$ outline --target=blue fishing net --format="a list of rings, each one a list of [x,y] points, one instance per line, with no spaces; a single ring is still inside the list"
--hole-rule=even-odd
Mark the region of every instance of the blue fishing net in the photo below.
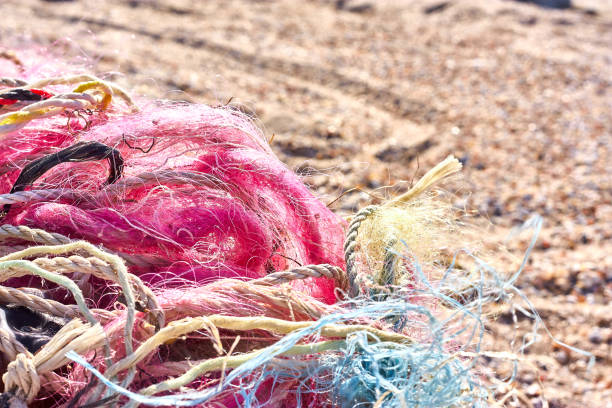
[[[486,375],[483,342],[486,326],[487,307],[510,301],[513,297],[522,299],[525,304],[517,309],[533,321],[533,331],[523,338],[516,350],[503,350],[520,354],[534,342],[542,320],[515,283],[526,263],[541,225],[541,218],[534,218],[524,225],[534,230],[533,237],[520,268],[507,278],[467,251],[459,252],[442,277],[434,282],[428,280],[417,264],[414,275],[415,285],[410,288],[392,288],[384,293],[372,292],[346,302],[338,312],[322,317],[311,326],[290,333],[243,364],[227,373],[219,384],[211,388],[162,396],[145,396],[127,390],[105,378],[76,353],[69,353],[68,357],[85,366],[114,392],[121,394],[134,401],[152,406],[195,406],[211,401],[223,394],[234,395],[241,406],[252,408],[271,406],[275,389],[282,390],[298,407],[307,401],[318,401],[314,406],[361,407],[474,407],[487,406],[500,382],[490,382]],[[310,355],[293,356],[291,351],[295,345],[320,341],[322,328],[328,324],[365,323],[402,333],[410,337],[410,342],[383,341],[370,332],[358,331],[341,340],[336,340],[330,350]],[[459,255],[472,257],[474,268],[468,272],[454,265]],[[262,384],[269,388],[270,393],[258,393]],[[283,386],[292,383],[290,391]],[[518,358],[510,361],[516,366]],[[512,374],[505,382],[514,380]]]

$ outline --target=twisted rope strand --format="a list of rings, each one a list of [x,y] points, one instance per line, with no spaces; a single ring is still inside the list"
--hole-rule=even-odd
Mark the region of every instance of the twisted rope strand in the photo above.
[[[14,193],[0,194],[0,205],[6,205],[19,204],[37,201],[43,201],[54,200],[63,197],[68,197],[72,198],[80,196],[84,196],[84,194],[80,193],[76,190],[58,189],[45,189],[41,190],[30,190],[15,192]]]
[[[349,297],[356,297],[359,293],[359,287],[357,282],[357,278],[354,266],[355,258],[355,251],[357,244],[357,239],[358,231],[363,221],[369,217],[377,211],[380,207],[373,205],[365,207],[356,213],[350,223],[347,232],[344,244],[344,251],[349,289]]]
[[[243,281],[226,279],[212,284],[211,287],[215,292],[222,293],[226,293],[230,292],[246,299],[257,299],[257,302],[279,307],[284,309],[288,308],[294,312],[299,312],[300,315],[304,315],[303,319],[318,320],[328,309],[319,303],[307,301],[286,288],[277,286],[262,285],[251,281]],[[293,315],[290,319],[294,319]]]
[[[0,240],[7,238],[16,238],[21,239],[39,244],[52,245],[63,245],[71,243],[78,242],[67,237],[61,234],[48,232],[41,229],[32,228],[24,226],[15,226],[8,224],[0,225]],[[114,252],[108,251],[118,256],[131,265],[142,267],[161,266],[169,264],[168,260],[153,256],[133,254],[129,254],[118,252]]]
[[[253,280],[250,282],[256,284],[277,285],[296,280],[304,279],[312,277],[316,278],[325,277],[333,279],[337,282],[339,287],[343,289],[346,283],[346,279],[343,270],[339,267],[327,264],[322,264],[318,265],[308,265],[295,268],[288,270],[271,273],[265,277]]]
[[[24,226],[15,226],[8,224],[0,225],[0,239],[7,238],[17,238],[41,244],[52,245],[61,245],[71,243],[71,239],[63,235],[55,233],[51,233],[41,229],[37,229]]]
[[[114,282],[120,284],[120,280],[114,268],[108,263],[96,257],[85,258],[77,255],[67,257],[43,258],[37,258],[32,262],[48,270],[54,270],[63,273],[70,273],[74,272],[87,273],[102,279],[109,280]],[[163,327],[165,319],[163,311],[158,302],[157,298],[149,287],[145,285],[139,277],[132,274],[128,274],[128,279],[138,295],[137,298],[144,302],[144,306],[154,318],[158,328]]]
[[[65,326],[38,352],[34,355],[26,351],[17,355],[7,367],[7,371],[2,377],[6,390],[13,394],[17,399],[29,404],[34,400],[41,387],[40,377],[64,365],[69,361],[65,356],[68,351],[83,353],[99,347],[104,344],[105,336],[104,332],[99,324],[94,325],[83,323],[78,319],[74,319]]]
[[[13,393],[16,397],[30,404],[38,393],[41,386],[40,378],[38,374],[30,353],[19,353],[8,366],[6,372],[2,377],[6,389]]]
[[[18,78],[2,77],[0,79],[0,85],[12,87],[21,87],[27,84],[27,81]]]
[[[18,354],[23,353],[29,353],[26,347],[21,344],[16,338],[14,332],[10,328],[6,327],[4,321],[6,320],[3,315],[2,324],[0,327],[0,351],[11,361],[15,359]],[[4,311],[0,314],[4,315]]]
[[[250,361],[250,360],[275,347],[273,345],[266,348],[239,355],[231,356],[224,356],[205,360],[197,361],[192,365],[180,376],[166,380],[157,384],[152,385],[139,391],[141,395],[153,395],[161,392],[173,390],[186,385],[208,372],[221,370],[224,368],[235,368]],[[330,341],[325,341],[309,344],[298,344],[278,356],[287,356],[306,355],[319,353],[331,350],[339,350],[347,343],[343,340],[334,340]],[[137,401],[132,400],[125,405],[125,408],[134,408],[140,405]]]
[[[52,246],[41,246],[33,247],[0,258],[0,265],[3,269],[16,268],[20,268],[45,278],[68,288],[73,294],[77,303],[85,315],[92,325],[96,325],[97,321],[91,313],[85,303],[80,290],[72,280],[61,275],[46,271],[32,262],[20,260],[23,258],[33,257],[40,254],[45,255],[56,255],[69,252],[73,252],[77,250],[84,250],[101,259],[109,263],[113,268],[126,299],[127,307],[127,319],[125,329],[125,341],[126,354],[132,353],[132,332],[134,323],[135,305],[134,297],[131,286],[129,283],[128,273],[122,259],[115,255],[110,254],[103,251],[91,244],[83,241],[79,241],[67,244]]]
[[[75,318],[81,316],[77,305],[68,305],[52,300],[43,298],[19,289],[2,286],[0,286],[0,303],[13,304],[26,307],[33,310],[59,317]]]

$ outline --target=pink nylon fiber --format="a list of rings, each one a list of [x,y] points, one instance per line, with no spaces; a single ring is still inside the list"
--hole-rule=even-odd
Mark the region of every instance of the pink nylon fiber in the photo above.
[[[116,183],[102,187],[109,171],[109,161],[60,164],[43,175],[29,190],[59,190],[54,197],[13,205],[0,224],[24,225],[62,234],[74,239],[83,239],[120,253],[139,256],[142,262],[130,266],[130,271],[158,287],[173,287],[195,282],[202,283],[225,277],[258,278],[268,273],[301,265],[324,263],[342,266],[343,223],[317,199],[291,170],[278,160],[257,128],[242,114],[231,109],[179,103],[140,101],[139,113],[129,113],[123,102],[114,102],[109,112],[95,112],[84,120],[62,116],[33,121],[21,130],[0,138],[0,194],[9,193],[22,168],[33,160],[83,141],[98,141],[119,150],[125,161],[124,173]],[[334,282],[326,278],[293,282],[294,287],[330,304],[335,301]],[[32,74],[9,67],[10,61],[0,62],[0,75],[18,75],[27,80],[38,79],[40,67]],[[69,91],[69,87],[54,86],[47,90],[54,93]]]

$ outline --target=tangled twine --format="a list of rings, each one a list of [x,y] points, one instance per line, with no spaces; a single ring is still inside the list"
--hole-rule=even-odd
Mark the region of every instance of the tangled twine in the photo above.
[[[327,322],[328,317],[341,310],[331,306],[313,307],[282,287],[285,283],[300,279],[326,277],[334,279],[339,289],[347,289],[353,298],[368,282],[355,273],[355,256],[360,251],[356,240],[362,221],[384,207],[370,206],[357,213],[348,228],[345,246],[348,273],[333,265],[310,265],[272,273],[265,277],[245,282],[223,280],[207,285],[213,294],[232,294],[228,300],[237,298],[246,303],[260,303],[269,314],[274,306],[290,312],[282,318],[261,315],[248,316],[225,314],[201,314],[201,309],[190,310],[199,298],[190,299],[184,314],[176,311],[183,307],[171,299],[165,304],[137,277],[128,272],[121,258],[81,241],[74,242],[63,236],[36,229],[6,225],[0,227],[0,237],[25,239],[47,245],[26,248],[0,258],[0,270],[6,271],[4,279],[29,273],[41,276],[70,290],[77,304],[68,306],[13,288],[0,291],[0,300],[56,316],[72,318],[71,322],[63,328],[35,356],[25,350],[9,331],[0,331],[3,352],[12,360],[4,377],[5,389],[20,401],[31,403],[41,389],[41,376],[50,375],[52,371],[71,360],[79,362],[99,379],[98,386],[84,388],[69,402],[89,404],[100,399],[110,406],[118,404],[120,394],[129,397],[125,407],[134,407],[142,403],[153,405],[195,405],[222,395],[229,383],[225,380],[207,392],[171,397],[154,397],[160,393],[181,389],[207,373],[235,369],[230,375],[234,380],[240,376],[241,369],[266,356],[300,356],[329,353],[352,347],[353,341],[390,343],[407,348],[419,340],[399,331],[354,316],[346,323]],[[179,362],[160,362],[154,370],[173,373],[176,377],[143,387],[137,392],[129,391],[128,386],[137,379],[136,368],[166,344],[194,333],[212,342],[212,349],[218,356],[194,361],[186,365]],[[120,285],[125,310],[90,309],[83,298],[81,287],[66,277],[77,274],[94,276]],[[232,350],[240,340],[239,332],[251,333],[264,331],[273,335],[270,345],[232,356]],[[79,355],[100,348],[104,348],[104,372],[97,368]],[[229,330],[235,334],[229,353],[225,351],[221,333]],[[308,332],[329,340],[301,343]],[[114,346],[119,338],[124,345],[123,357],[116,360],[113,356],[122,356]],[[430,177],[430,172],[424,177],[430,180],[427,187],[442,178]],[[145,324],[144,315],[155,323],[155,327]],[[124,329],[122,333],[113,322],[120,322]],[[133,348],[134,338],[139,338],[139,347]],[[293,337],[298,336],[286,346],[279,346]],[[456,162],[450,157],[442,167]],[[415,187],[424,190],[422,182]],[[50,355],[59,356],[48,362]],[[431,172],[439,172],[439,166]],[[23,258],[35,258],[29,262]]]
[[[482,406],[492,399],[491,383],[478,365],[481,355],[518,362],[514,353],[493,353],[480,349],[485,330],[485,305],[523,296],[513,284],[521,269],[509,279],[501,279],[494,270],[473,256],[474,271],[468,273],[453,266],[435,269],[436,249],[428,247],[453,228],[448,209],[426,194],[432,186],[462,168],[452,155],[428,172],[407,192],[380,205],[365,207],[352,217],[348,228],[308,191],[301,181],[277,159],[254,124],[235,112],[196,105],[158,104],[138,109],[129,95],[118,86],[86,74],[34,80],[0,78],[5,95],[26,95],[42,87],[59,87],[57,94],[5,104],[0,119],[0,144],[15,146],[0,162],[0,204],[4,209],[0,223],[0,352],[7,363],[0,406],[20,407],[45,401],[53,407],[222,406],[268,407],[295,406],[453,407]],[[38,333],[43,346],[22,343],[23,328],[8,318],[27,312],[56,323]],[[94,160],[104,162],[66,168],[74,171],[57,170],[56,165]],[[84,113],[96,114],[79,129],[70,124]],[[112,102],[121,97],[128,109]],[[68,123],[60,122],[60,114],[68,115]],[[104,184],[96,180],[108,174]]]
[[[0,229],[0,239],[20,239],[44,245],[21,248],[0,258],[1,281],[26,275],[36,275],[67,289],[77,304],[69,305],[41,297],[40,293],[26,288],[0,287],[0,303],[26,307],[37,312],[71,320],[34,354],[16,339],[11,330],[0,326],[0,351],[10,362],[3,377],[5,393],[0,398],[11,407],[20,407],[33,402],[41,392],[63,395],[66,406],[87,406],[92,405],[136,407],[142,404],[154,406],[193,406],[215,401],[241,401],[247,406],[260,406],[259,398],[269,402],[281,398],[313,398],[299,379],[292,394],[282,387],[280,378],[312,378],[315,395],[328,395],[325,400],[341,407],[350,407],[359,402],[396,407],[417,406],[424,402],[433,406],[473,406],[491,398],[468,367],[482,355],[518,362],[516,354],[483,352],[469,341],[452,353],[445,351],[445,343],[460,342],[461,333],[472,331],[472,336],[483,329],[480,313],[485,302],[503,300],[514,278],[498,287],[468,285],[472,293],[467,297],[465,290],[443,284],[437,290],[432,287],[410,291],[397,287],[398,293],[433,296],[456,317],[439,324],[429,308],[396,297],[374,298],[352,310],[356,298],[346,305],[326,305],[292,290],[287,284],[295,280],[325,277],[334,279],[338,288],[363,298],[376,283],[374,277],[365,275],[356,262],[362,251],[357,239],[361,224],[378,211],[384,211],[387,204],[367,207],[354,216],[345,238],[345,251],[349,273],[331,264],[310,265],[272,273],[262,278],[246,281],[222,279],[184,293],[180,290],[154,291],[138,277],[130,273],[121,257],[83,241],[73,241],[62,235],[28,227],[4,224]],[[83,294],[88,283],[81,276],[91,276],[118,285],[121,295],[115,300],[115,309],[93,307]],[[197,338],[198,346],[180,360],[158,359],[162,349],[172,350],[174,343]],[[72,362],[79,363],[80,390],[74,391],[75,381],[54,371]],[[138,370],[146,363],[156,381],[144,381]],[[235,347],[248,337],[255,343],[235,353]],[[269,390],[270,395],[259,395],[271,379],[280,383]],[[386,252],[384,265],[403,258]],[[190,389],[199,381],[205,381],[200,390]],[[206,376],[220,372],[221,378],[214,380]],[[235,391],[240,384],[248,384],[244,391]],[[471,327],[464,322],[467,317],[475,320]],[[415,279],[430,285],[419,273]],[[432,331],[427,335],[418,332],[424,329]],[[430,186],[440,178],[430,178]]]
[[[28,293],[23,289],[1,287],[0,298],[2,302],[28,307],[41,312],[60,317],[71,317],[71,321],[33,356],[8,331],[0,329],[0,351],[12,360],[3,378],[5,389],[26,403],[31,403],[41,388],[40,377],[67,363],[66,352],[70,350],[80,354],[94,349],[110,342],[109,335],[100,324],[99,318],[106,322],[126,313],[124,337],[126,357],[109,365],[104,374],[105,378],[112,379],[125,370],[132,371],[136,365],[161,345],[190,333],[204,329],[208,332],[219,355],[223,349],[219,336],[219,329],[238,331],[264,330],[276,334],[286,334],[311,327],[316,322],[308,321],[290,321],[262,316],[245,317],[241,316],[214,315],[184,318],[164,324],[164,312],[160,307],[155,295],[134,275],[127,273],[122,263],[116,256],[98,249],[85,242],[74,242],[68,244],[36,246],[0,258],[0,268],[3,280],[25,274],[36,274],[69,289],[74,295],[77,305],[66,305]],[[119,284],[127,301],[126,310],[109,311],[89,308],[75,282],[62,275],[72,274],[77,270]],[[290,280],[321,276],[326,276],[344,279],[338,268],[327,265],[314,265],[276,273],[250,283],[243,282],[244,286],[281,284]],[[198,368],[194,368],[171,384],[163,383],[155,387],[149,387],[142,393],[151,395],[186,385],[205,372],[218,370],[222,365],[230,369],[250,359],[248,354],[234,357],[221,357]],[[411,341],[407,336],[358,324],[346,325],[328,324],[320,329],[321,336],[345,338],[356,332],[366,332],[382,340],[400,342]],[[141,299],[154,311],[159,331],[149,331],[150,337],[134,350],[132,345],[135,326],[134,317],[137,312],[135,298]],[[309,354],[329,349],[330,342],[320,346],[309,346],[305,349],[296,348],[291,352],[299,354]],[[64,258],[59,254],[88,251],[93,256],[86,258],[76,255]],[[27,232],[34,236],[48,240],[52,235],[39,230]],[[4,231],[15,233],[19,228],[4,225]],[[30,262],[22,259],[45,255]],[[136,289],[137,297],[133,295],[132,288]],[[85,317],[86,323],[81,322],[80,317]],[[264,349],[252,353],[262,353]],[[124,381],[124,387],[130,382]]]

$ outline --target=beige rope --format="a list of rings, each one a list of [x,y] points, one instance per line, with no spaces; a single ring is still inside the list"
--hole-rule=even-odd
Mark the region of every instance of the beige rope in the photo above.
[[[15,226],[8,224],[0,225],[0,239],[5,238],[17,238],[33,242],[40,244],[55,245],[67,244],[67,243],[71,242],[71,239],[60,234],[54,233],[50,233],[41,229],[36,229],[24,226]]]
[[[359,210],[352,219],[348,229],[344,243],[344,252],[347,271],[347,276],[349,288],[349,297],[356,297],[359,293],[359,285],[357,281],[357,275],[355,271],[355,262],[357,243],[357,239],[358,231],[363,221],[374,214],[379,208],[378,206],[370,205]]]
[[[234,295],[239,294],[242,298],[261,303],[279,306],[280,310],[290,309],[293,313],[289,316],[283,316],[284,318],[295,320],[295,314],[305,315],[302,319],[312,320],[316,320],[329,311],[330,306],[323,304],[319,302],[305,301],[303,297],[295,293],[291,288],[256,284],[254,285],[250,282],[227,279],[213,283],[209,287],[217,293],[225,293],[230,292]]]
[[[203,316],[195,318],[187,318],[172,322],[144,342],[131,354],[108,368],[104,375],[108,378],[111,378],[120,372],[134,366],[158,347],[170,340],[176,339],[186,334],[199,330],[205,329],[211,336],[216,350],[220,355],[223,349],[217,328],[209,318]]]
[[[40,379],[37,373],[36,367],[31,357],[23,353],[19,353],[16,357],[7,367],[7,371],[2,378],[5,385],[5,389],[13,392],[15,396],[28,403],[31,403],[38,393],[41,386]]]
[[[40,374],[53,371],[71,361],[64,356],[68,351],[73,350],[78,353],[85,353],[98,348],[104,344],[105,334],[103,329],[100,324],[92,325],[88,323],[84,323],[78,319],[74,319],[57,333],[42,349],[38,351],[34,357],[35,364]]]
[[[28,287],[19,289],[10,287],[0,286],[0,303],[11,304],[25,307],[38,312],[64,318],[78,318],[82,315],[77,305],[66,305],[60,302],[55,301],[51,299],[47,299],[27,291]],[[120,310],[112,311],[104,309],[91,309],[92,314],[104,323],[115,318],[121,312]]]
[[[27,351],[18,354],[8,366],[7,371],[2,377],[5,390],[12,392],[15,396],[29,404],[37,395],[41,387],[40,376],[50,372],[64,365],[70,361],[64,356],[68,351],[72,350],[78,353],[86,353],[103,345],[105,336],[103,329],[99,324],[93,325],[82,322],[78,319],[74,319],[65,326],[34,356]]]
[[[266,330],[278,334],[287,334],[297,330],[307,328],[317,324],[317,322],[309,321],[303,321],[295,322],[261,316],[251,317],[242,317],[230,316],[213,315],[206,317],[218,328],[244,331],[251,330]],[[413,340],[405,335],[374,328],[366,325],[354,325],[328,324],[321,327],[319,331],[320,335],[326,337],[335,337],[346,338],[349,334],[360,331],[365,331],[379,338],[380,340],[407,343],[411,343]]]
[[[341,268],[327,264],[321,264],[319,265],[308,265],[295,268],[288,270],[271,273],[265,277],[251,281],[251,283],[258,284],[273,285],[277,285],[300,279],[325,277],[333,279],[338,283],[338,287],[345,289],[347,281],[344,272]]]
[[[410,190],[403,194],[390,200],[382,205],[384,207],[388,207],[408,202],[421,194],[440,181],[449,176],[462,170],[462,164],[454,156],[450,155],[447,158],[428,171],[424,176],[420,178],[414,186]]]
[[[27,84],[27,82],[21,79],[15,78],[5,77],[1,77],[0,80],[0,85],[12,87],[19,87]]]
[[[74,318],[80,316],[79,308],[74,305],[67,305],[53,300],[49,300],[23,291],[22,290],[3,286],[0,286],[0,303],[13,304],[26,307],[33,310],[59,317]]]
[[[14,238],[21,239],[39,244],[54,245],[64,245],[75,241],[61,234],[48,232],[41,229],[32,228],[24,226],[15,226],[8,224],[0,225],[0,240],[8,238]],[[141,255],[136,255],[121,253],[114,253],[129,264],[141,267],[160,266],[169,264],[169,261],[156,257]]]
[[[37,258],[33,262],[42,268],[52,271],[56,271],[64,274],[74,272],[88,273],[99,278],[119,283],[118,277],[113,267],[104,261],[96,257],[90,257],[86,258],[76,255],[68,257],[42,258]],[[158,328],[163,326],[165,320],[164,313],[158,302],[156,297],[151,289],[143,283],[140,278],[132,274],[128,274],[128,280],[136,291],[138,299],[144,303],[143,307],[148,313],[152,315]]]
[[[31,264],[50,273],[68,274],[77,272],[94,276],[120,284],[123,289],[131,292],[130,287],[157,318],[161,330],[154,332],[143,325],[139,330],[139,335],[144,337],[144,341],[134,350],[126,350],[126,356],[108,367],[104,375],[114,380],[119,373],[128,370],[126,387],[129,383],[137,365],[163,344],[195,331],[204,330],[208,333],[217,351],[222,354],[222,346],[218,329],[239,331],[266,330],[279,336],[316,325],[316,321],[288,321],[284,315],[282,319],[263,316],[248,317],[213,315],[184,318],[170,323],[164,327],[164,315],[153,292],[137,277],[128,273],[117,257],[103,252],[93,245],[82,242],[73,242],[64,236],[26,227],[0,226],[0,236],[45,242],[47,246],[31,247],[1,258],[3,262],[17,262],[21,259],[34,258]],[[33,356],[8,332],[0,329],[0,347],[6,348],[6,355],[13,360],[3,378],[6,390],[11,391],[22,401],[29,403],[35,398],[41,387],[41,377],[70,362],[64,356],[70,350],[82,354],[99,349],[112,339],[116,341],[121,333],[128,342],[131,337],[122,331],[131,325],[112,325],[106,334],[100,324],[86,323],[76,318],[66,325],[40,350]],[[340,268],[329,265],[311,265],[275,273],[255,281],[222,280],[210,285],[210,290],[223,293],[247,297],[256,303],[275,304],[299,313],[302,318],[317,318],[329,310],[327,306],[313,302],[308,303],[292,292],[290,287],[270,286],[274,284],[312,277],[328,277],[342,283],[343,272]],[[0,287],[0,301],[27,306],[32,309],[58,316],[76,317],[81,315],[79,307],[48,300],[22,289]],[[365,331],[384,341],[411,342],[410,337],[364,325],[327,324],[319,330],[320,335],[331,338],[345,338],[356,331]],[[245,356],[236,358],[228,366],[223,359],[215,359],[205,366],[212,370],[219,363],[225,368],[244,360]],[[296,345],[302,352],[311,352],[327,350],[329,345],[322,343],[311,350],[311,345]],[[17,267],[6,267],[5,278],[26,273]],[[76,252],[87,252],[93,256],[85,257],[79,255],[59,256]],[[125,310],[106,312],[110,318],[115,318]],[[133,301],[128,303],[128,311],[134,312],[135,305]],[[187,373],[180,381],[188,379]]]
[[[16,338],[12,330],[4,327],[0,327],[0,351],[7,356],[9,360],[14,360],[19,353],[27,353],[28,351]]]
[[[20,399],[29,403],[36,397],[41,386],[39,377],[33,362],[26,354],[20,354],[7,366],[7,372],[3,375],[3,379],[6,389],[14,393],[15,396]]]
[[[126,298],[126,321],[124,326],[125,346],[126,354],[130,355],[133,351],[133,333],[136,303],[129,280],[127,269],[122,259],[114,255],[104,252],[95,246],[85,241],[79,241],[68,244],[52,246],[37,246],[15,253],[0,258],[0,266],[6,271],[2,278],[7,279],[12,276],[19,276],[25,273],[35,274],[60,284],[71,291],[80,309],[90,323],[99,324],[87,306],[80,290],[74,282],[64,276],[41,268],[32,262],[23,260],[25,258],[30,258],[40,255],[56,255],[73,252],[80,250],[85,251],[111,264]],[[107,362],[110,363],[110,346],[106,343],[105,350]],[[135,372],[131,368],[127,377],[131,377]]]
[[[235,368],[247,362],[251,359],[256,357],[264,352],[276,347],[273,345],[266,348],[239,355],[218,357],[210,359],[191,362],[183,374],[178,377],[169,379],[140,390],[139,392],[144,395],[150,395],[179,388],[193,381],[197,378],[208,372],[223,370],[227,368]],[[346,344],[344,341],[324,341],[320,342],[307,344],[299,344],[294,346],[286,352],[279,354],[285,356],[314,354],[331,350],[337,350]],[[127,408],[134,408],[141,405],[133,400],[124,406]]]

